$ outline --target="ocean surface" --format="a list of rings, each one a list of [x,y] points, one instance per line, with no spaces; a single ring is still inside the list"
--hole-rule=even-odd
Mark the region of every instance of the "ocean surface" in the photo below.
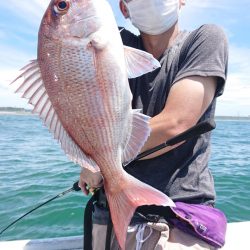
[[[80,167],[69,161],[57,143],[38,117],[29,115],[0,115],[0,231],[10,223],[39,204],[71,187],[79,177]],[[250,120],[216,120],[217,126],[213,133],[212,142],[212,154],[209,166],[214,176],[217,195],[216,206],[225,212],[229,222],[250,220]],[[84,196],[81,191],[70,193],[57,199],[33,212],[0,235],[0,240],[30,239],[79,235],[83,234],[83,216],[84,208],[89,197]]]

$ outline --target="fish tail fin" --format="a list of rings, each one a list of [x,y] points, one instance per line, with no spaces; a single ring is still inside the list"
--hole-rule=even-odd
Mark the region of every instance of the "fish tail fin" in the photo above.
[[[173,201],[167,196],[163,193],[146,184],[127,174],[126,176],[120,183],[122,187],[120,190],[112,190],[108,189],[108,185],[104,185],[105,190],[108,201],[113,225],[115,234],[118,242],[122,250],[126,249],[125,248],[126,236],[128,226],[135,211],[137,207],[144,205],[172,206],[175,206]]]

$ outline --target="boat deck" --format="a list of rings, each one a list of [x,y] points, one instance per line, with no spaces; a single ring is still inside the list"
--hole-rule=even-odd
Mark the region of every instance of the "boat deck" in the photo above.
[[[73,236],[71,237],[66,237],[45,239],[29,240],[4,241],[0,241],[0,250],[83,250],[83,236]],[[228,226],[226,238],[226,242],[225,246],[220,249],[227,250],[244,250],[249,249],[248,235],[250,231],[250,221],[245,222],[241,222],[229,223]]]

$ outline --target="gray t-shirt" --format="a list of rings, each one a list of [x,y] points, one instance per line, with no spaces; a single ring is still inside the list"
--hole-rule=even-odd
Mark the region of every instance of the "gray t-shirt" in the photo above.
[[[214,118],[216,97],[222,94],[227,73],[228,51],[227,41],[223,31],[215,25],[201,25],[201,27],[191,32],[183,31],[178,35],[173,45],[164,52],[160,59],[161,68],[137,78],[129,80],[130,85],[133,96],[132,105],[133,109],[142,109],[143,113],[152,117],[160,113],[164,107],[171,87],[179,80],[186,77],[195,75],[202,76],[218,76],[216,95],[213,101],[199,121],[203,121],[209,118]],[[194,139],[189,140],[180,146],[160,156],[147,160],[136,161],[127,166],[126,171],[140,180],[160,190],[176,201],[181,201],[189,203],[208,203],[213,204],[215,199],[215,194],[213,178],[208,168],[208,163],[210,152],[210,133],[206,133]],[[122,30],[121,35],[124,44],[138,49],[145,50],[140,36],[137,36],[126,30]]]

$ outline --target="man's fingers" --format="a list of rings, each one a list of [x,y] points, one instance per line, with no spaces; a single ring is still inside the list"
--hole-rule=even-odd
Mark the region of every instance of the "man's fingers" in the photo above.
[[[88,185],[94,188],[98,188],[103,186],[103,179],[101,179],[98,183],[92,182],[95,184],[91,185],[93,184],[90,185]]]
[[[93,195],[95,193],[96,189],[97,188],[89,188],[89,192]]]
[[[87,196],[88,196],[89,192],[87,188],[85,187],[87,187],[86,183],[82,189],[81,187],[82,192]]]
[[[91,172],[87,169],[88,170],[83,171],[83,169],[80,175],[79,184],[78,184],[84,194],[87,195],[90,193],[92,193],[93,194],[97,188],[99,188],[103,186],[103,179],[102,175],[98,172],[97,173],[93,173]]]
[[[89,192],[87,188],[87,184],[82,181],[80,177],[80,179],[78,185],[81,189],[83,193],[87,196]]]

